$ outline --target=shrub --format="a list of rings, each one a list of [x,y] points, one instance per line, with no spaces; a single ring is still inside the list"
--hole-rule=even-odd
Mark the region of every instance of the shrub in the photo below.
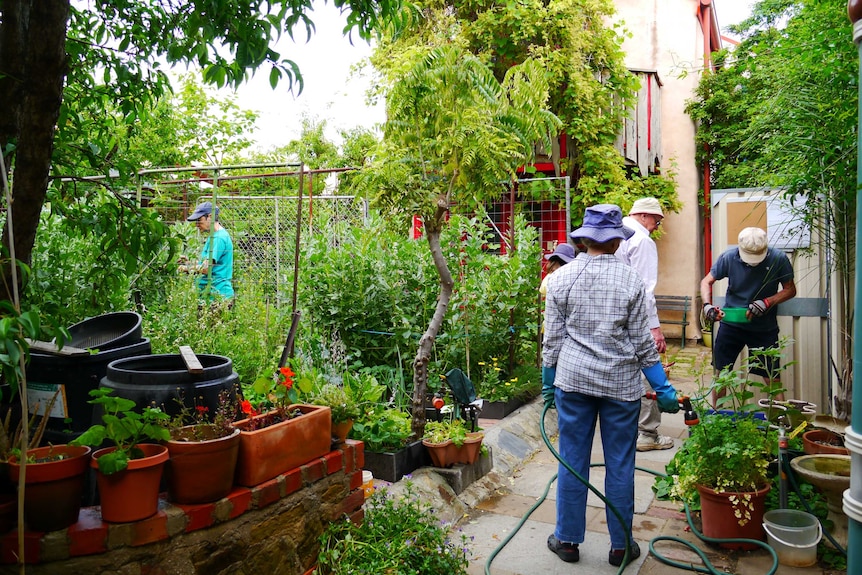
[[[322,575],[386,574],[397,575],[463,575],[467,573],[468,557],[467,536],[453,532],[451,526],[439,521],[430,507],[421,503],[408,482],[405,494],[398,499],[390,497],[385,489],[377,492],[366,502],[364,520],[359,526],[346,519],[331,523],[320,538],[322,548],[319,556],[318,573]]]

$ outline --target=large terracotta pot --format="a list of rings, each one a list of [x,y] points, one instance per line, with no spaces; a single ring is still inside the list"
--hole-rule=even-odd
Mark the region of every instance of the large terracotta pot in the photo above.
[[[765,535],[762,527],[766,495],[771,488],[770,484],[755,492],[717,492],[705,486],[698,485],[697,489],[700,495],[701,505],[702,531],[705,536],[718,539],[739,538],[765,540]],[[752,550],[759,547],[752,543],[721,543],[724,548],[740,550]],[[742,516],[737,518],[737,512]]]
[[[91,447],[79,446],[58,445],[38,448],[27,451],[28,461],[35,461],[26,465],[26,471],[24,495],[24,521],[30,530],[47,532],[63,529],[77,522],[83,495],[91,452]],[[11,457],[9,463],[9,476],[14,483],[19,483],[21,468],[16,457]]]
[[[824,429],[816,429],[805,432],[802,437],[803,441],[803,447],[806,454],[828,454],[849,455],[849,450],[844,445],[843,439],[840,434]]]
[[[169,453],[169,459],[166,471],[169,501],[181,504],[198,504],[216,501],[226,496],[232,490],[239,450],[240,430],[236,428],[230,436],[218,437],[215,425],[193,425],[182,428],[173,434],[173,439],[166,443]]]
[[[468,433],[463,445],[457,446],[450,440],[445,442],[436,444],[425,440],[421,443],[427,448],[432,460],[434,466],[443,468],[451,466],[458,463],[465,464],[473,464],[478,458],[481,452],[481,446],[484,435],[480,432]]]
[[[303,415],[271,424],[267,424],[276,416],[276,412],[270,412],[247,419],[234,422],[234,426],[241,430],[239,453],[235,481],[238,485],[252,487],[276,477],[292,469],[309,462],[328,453],[330,449],[332,428],[331,423],[331,409],[327,406],[296,404],[288,409],[299,409]],[[258,428],[252,430],[255,424]]]
[[[101,514],[104,521],[119,523],[138,521],[154,515],[158,510],[159,487],[163,469],[169,457],[167,446],[154,444],[139,444],[138,447],[145,453],[144,457],[130,460],[127,469],[110,475],[106,475],[98,471],[98,457],[114,451],[115,447],[101,449],[95,452],[90,463],[91,467],[97,470],[96,476],[101,506]]]

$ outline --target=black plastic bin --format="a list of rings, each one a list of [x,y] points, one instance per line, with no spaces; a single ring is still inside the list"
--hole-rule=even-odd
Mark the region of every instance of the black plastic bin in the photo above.
[[[41,403],[44,410],[57,388],[61,389],[48,422],[42,443],[65,443],[77,437],[93,423],[93,405],[87,403],[90,399],[89,392],[98,387],[111,362],[124,358],[136,356],[144,356],[151,353],[151,344],[149,339],[144,338],[134,343],[121,347],[106,350],[86,356],[62,356],[32,352],[27,370],[28,402],[31,407],[37,402]]]
[[[142,337],[142,317],[136,312],[123,311],[105,314],[82,321],[68,328],[71,338],[67,345],[78,348],[105,350],[126,347],[140,341]]]
[[[235,393],[239,382],[238,374],[233,370],[231,358],[215,355],[196,355],[203,368],[203,373],[195,374],[189,372],[180,354],[162,354],[120,359],[109,364],[106,374],[99,387],[114,389],[114,395],[134,400],[140,408],[149,405],[159,407],[172,416],[180,413],[182,404],[192,412],[197,405],[206,407],[211,417],[219,408],[219,395],[222,390],[230,390]]]

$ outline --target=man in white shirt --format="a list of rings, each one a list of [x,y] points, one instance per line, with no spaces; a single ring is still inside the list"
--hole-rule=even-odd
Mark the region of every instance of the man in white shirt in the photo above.
[[[615,254],[618,258],[628,264],[639,274],[645,285],[645,299],[649,327],[658,353],[666,352],[666,343],[658,318],[654,291],[657,283],[658,267],[657,247],[650,235],[659,227],[664,216],[660,204],[656,198],[649,197],[636,200],[627,217],[623,218],[623,224],[635,232],[631,238],[622,242]],[[658,430],[661,420],[660,412],[656,401],[642,398],[638,427],[637,451],[642,451],[670,449],[674,444],[672,438],[658,434]]]

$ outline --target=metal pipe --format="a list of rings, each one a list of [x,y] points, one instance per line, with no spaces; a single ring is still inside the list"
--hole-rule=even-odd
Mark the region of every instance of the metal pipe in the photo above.
[[[849,519],[847,573],[862,573],[862,558],[856,549],[862,549],[862,524],[855,511],[862,499],[862,475],[851,473],[849,490],[845,492],[843,508]],[[862,245],[862,231],[859,226],[862,221],[862,165],[862,149],[859,139],[862,134],[862,109],[858,113],[857,140],[857,177],[855,238],[856,242],[855,265],[854,310],[862,300]],[[859,52],[859,77],[862,78],[862,0],[848,0],[848,15],[853,25],[853,40]],[[856,312],[853,321],[853,372],[855,376],[862,374],[862,317]],[[852,392],[852,405],[856,408],[852,410],[850,436],[862,435],[862,385],[854,385]],[[862,458],[862,452],[857,447],[854,442],[850,442],[851,468],[859,469]],[[862,100],[862,83],[858,82],[857,103]]]

